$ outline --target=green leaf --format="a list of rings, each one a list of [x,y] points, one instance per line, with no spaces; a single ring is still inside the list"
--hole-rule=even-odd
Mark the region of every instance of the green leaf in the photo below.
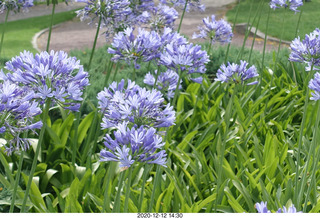
[[[80,145],[83,141],[86,135],[88,130],[91,126],[91,124],[95,113],[94,111],[90,113],[81,121],[81,122],[78,128],[78,145]]]

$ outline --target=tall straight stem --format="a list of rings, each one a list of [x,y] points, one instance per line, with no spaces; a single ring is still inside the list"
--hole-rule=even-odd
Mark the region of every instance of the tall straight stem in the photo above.
[[[189,0],[185,0],[185,4],[181,17],[179,25],[177,32],[180,33],[180,31],[182,23],[185,13],[187,6]]]
[[[102,18],[100,15],[99,20],[95,36],[94,42],[91,53],[88,66],[88,70],[90,70],[90,68],[92,61],[96,46],[97,40],[99,34]]]
[[[55,5],[57,5],[53,2],[52,12],[51,16],[51,20],[49,30],[47,44],[46,51],[49,52],[50,43],[52,30],[53,22],[55,11]]]
[[[28,181],[25,193],[22,205],[21,210],[20,212],[25,213],[25,210],[26,204],[29,194],[34,173],[37,165],[37,161],[42,143],[46,127],[46,123],[51,102],[50,99],[48,99],[45,104],[45,108],[43,112],[42,119],[43,125],[41,129],[37,146],[35,154],[33,160],[32,166],[29,175]]]
[[[127,184],[125,196],[124,211],[124,213],[127,213],[128,209],[129,198],[130,194],[131,184],[131,179],[132,175],[133,167],[130,167],[128,170],[129,172]]]
[[[17,190],[20,179],[21,171],[23,162],[24,152],[22,149],[20,156],[19,164],[17,172],[15,181],[14,186],[12,197],[11,204],[9,211],[11,213],[13,213],[14,209],[14,208],[16,197]]]
[[[157,165],[156,172],[156,174],[153,187],[151,196],[149,206],[148,212],[152,212],[153,203],[154,203],[156,189],[159,187],[158,185],[161,178],[160,179],[161,175],[161,166],[159,165]]]
[[[314,124],[313,136],[311,146],[312,150],[311,155],[313,155],[313,163],[310,173],[311,171],[311,177],[310,184],[308,188],[307,192],[303,209],[303,212],[306,212],[306,209],[308,205],[309,196],[311,192],[312,187],[315,183],[314,180],[316,173],[318,170],[316,167],[318,163],[320,154],[319,156],[320,149],[318,149],[317,154],[316,156],[317,138],[319,126],[320,114],[320,105],[319,100],[317,104],[318,106],[317,115],[315,125]],[[306,168],[306,172],[308,169],[308,165]],[[315,190],[314,192],[316,192]]]
[[[233,32],[236,24],[239,12],[240,4],[240,0],[239,0],[238,4],[235,18],[232,28],[232,32]],[[228,44],[226,53],[224,62],[226,63],[227,61],[228,56],[231,44],[231,42],[228,43]]]
[[[144,195],[145,185],[148,173],[149,173],[150,167],[149,165],[146,165],[144,169],[143,175],[143,179],[141,187],[141,191],[139,199],[138,212],[141,212],[143,199],[144,199]]]
[[[7,9],[6,15],[5,17],[4,26],[2,32],[1,40],[0,45],[0,57],[1,59],[1,54],[4,38],[5,32],[7,24],[8,17],[9,15],[10,9]]]
[[[306,117],[309,100],[309,88],[308,86],[306,87],[305,102],[303,110],[303,115],[301,124],[300,129],[298,143],[297,160],[296,171],[295,182],[295,186],[298,187],[298,180],[300,175],[299,171],[300,165],[301,167],[300,157],[302,145],[302,141],[304,128],[305,127]],[[300,195],[301,191],[296,191],[294,197],[295,202],[296,200],[296,206],[299,210],[300,207],[300,203],[302,198],[301,196],[303,195]],[[306,82],[309,82],[311,77],[312,77],[313,68],[313,64],[311,67],[311,71],[310,71],[308,76]]]
[[[106,184],[104,195],[104,201],[103,208],[102,212],[110,212],[110,195],[108,194],[109,190],[109,188],[110,182],[114,174],[114,171],[116,167],[116,163],[114,162],[110,162],[110,163],[107,174],[106,181],[105,186]]]
[[[218,171],[217,181],[217,185],[216,190],[217,194],[215,204],[215,213],[217,210],[218,202],[220,197],[219,196],[219,192],[221,184],[222,169],[224,157],[225,150],[226,144],[227,139],[229,130],[230,120],[232,113],[232,109],[234,97],[236,95],[237,91],[237,85],[235,85],[234,90],[232,94],[231,99],[229,99],[228,104],[226,109],[225,118],[225,124],[226,126],[222,142],[222,146],[220,152]]]
[[[178,95],[180,82],[182,78],[183,71],[180,69],[179,70],[179,76],[175,91],[175,94],[172,102],[171,103],[172,106],[175,107],[176,102]]]
[[[113,211],[111,212],[115,213],[119,213],[120,211],[120,198],[122,187],[124,177],[125,173],[125,171],[122,171],[120,174],[120,176],[118,184],[118,188],[115,201],[114,200]]]
[[[262,65],[261,63],[262,70],[263,70],[265,55],[266,48],[267,38],[268,33],[269,21],[271,9],[270,6],[268,10],[267,21],[265,34],[264,43],[263,51],[262,60]]]

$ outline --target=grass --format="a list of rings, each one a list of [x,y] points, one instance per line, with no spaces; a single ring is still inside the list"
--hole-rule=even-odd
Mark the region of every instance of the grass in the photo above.
[[[292,41],[295,37],[296,29],[299,18],[299,13],[295,13],[287,9],[279,8],[281,9],[271,10],[268,31],[268,35],[275,37],[280,38],[282,34],[282,23],[283,17],[285,24],[283,34],[283,39],[288,41]],[[305,34],[308,34],[314,30],[318,27],[318,23],[315,18],[319,17],[320,5],[320,0],[312,0],[312,2],[306,2],[303,6],[298,8],[298,10],[302,11],[301,19],[299,27],[298,34],[300,37],[304,38]],[[246,1],[241,1],[237,21],[237,23],[248,23],[248,14],[252,5],[251,19],[250,23],[251,23],[255,14],[259,7],[261,0],[244,0]],[[269,6],[268,2],[271,2],[268,0],[263,0],[263,5],[262,10],[260,14],[261,18],[260,23],[258,29],[262,31],[262,32],[266,32],[266,28]],[[229,22],[234,22],[237,10],[237,6],[227,12],[227,17]],[[253,26],[257,26],[257,22],[256,21]]]
[[[17,55],[23,50],[27,50],[31,52],[37,52],[33,47],[31,42],[34,35],[41,30],[49,27],[51,15],[45,15],[47,16],[42,16],[30,18],[22,20],[12,21],[7,23],[6,33],[5,33],[1,58],[5,60]],[[53,25],[73,19],[76,15],[75,10],[71,11],[63,12],[55,14],[54,21]],[[4,27],[3,23],[0,24],[0,30]]]

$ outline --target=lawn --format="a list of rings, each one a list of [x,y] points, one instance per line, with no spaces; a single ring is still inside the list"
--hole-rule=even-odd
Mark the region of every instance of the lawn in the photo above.
[[[37,52],[33,47],[31,42],[34,35],[41,30],[49,27],[50,23],[51,15],[45,15],[47,16],[42,16],[30,18],[27,19],[8,22],[4,39],[2,53],[1,55],[4,60],[9,59],[14,56],[19,54],[21,51],[26,50],[33,52]],[[75,10],[73,11],[63,12],[55,14],[54,21],[54,25],[65,21],[72,20],[76,15]],[[3,23],[0,24],[0,30],[4,27]]]
[[[271,9],[270,14],[268,30],[268,35],[273,36],[279,38],[283,35],[282,39],[289,41],[293,40],[295,36],[297,25],[299,19],[300,13],[302,13],[299,27],[298,31],[298,35],[304,39],[305,34],[308,34],[318,27],[317,25],[319,24],[315,18],[319,19],[320,15],[320,0],[312,0],[312,2],[306,2],[303,6],[298,8],[301,12],[296,14],[288,9],[283,9],[283,8],[275,10]],[[265,33],[266,32],[267,22],[269,7],[269,0],[262,0],[263,4],[260,13],[259,8],[261,0],[244,0],[246,1],[241,1],[238,14],[237,23],[247,23],[249,17],[250,19],[249,23],[252,23],[253,18],[256,14],[259,10],[260,22],[258,29]],[[227,17],[229,22],[234,22],[236,15],[237,10],[237,6],[227,12]],[[254,24],[255,28],[257,26],[258,16],[256,17]],[[283,22],[284,20],[284,28],[282,28]],[[251,12],[251,16],[249,15]]]

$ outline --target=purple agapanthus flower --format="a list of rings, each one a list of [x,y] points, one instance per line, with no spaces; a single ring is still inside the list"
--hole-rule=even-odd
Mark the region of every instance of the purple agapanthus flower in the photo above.
[[[240,60],[240,65],[238,64],[232,63],[231,65],[229,62],[227,67],[224,63],[220,67],[220,68],[217,73],[217,77],[214,81],[220,81],[223,83],[233,82],[234,83],[239,83],[243,84],[248,80],[259,76],[259,75],[255,66],[250,66],[252,67],[248,68],[247,69],[248,63],[245,61]],[[257,79],[254,81],[246,84],[249,85],[253,85],[258,83]]]
[[[159,64],[164,65],[168,68],[174,70],[178,72],[182,71],[188,74],[195,73],[205,73],[206,69],[206,65],[209,61],[209,57],[206,51],[201,50],[201,46],[197,45],[194,46],[192,43],[184,45],[178,45],[173,42],[168,44],[167,44],[164,50],[161,54]],[[195,79],[196,82],[200,82],[202,81],[201,77]]]
[[[20,134],[26,131],[30,130],[34,132],[42,127],[42,121],[35,122],[35,116],[39,115],[42,111],[39,107],[37,102],[33,100],[36,97],[33,91],[27,87],[21,87],[7,80],[3,81],[1,76],[0,81],[0,134],[6,135],[6,137],[8,140],[9,146],[5,145],[6,149],[5,150],[8,155],[11,155],[15,151],[20,150],[27,150],[29,147],[29,141],[26,139],[20,138]],[[2,71],[0,75],[3,75]]]
[[[5,11],[9,10],[15,12],[19,12],[22,7],[23,12],[28,11],[28,8],[33,6],[33,0],[0,0],[0,14],[4,12]]]
[[[148,75],[147,73],[144,79],[144,83],[153,87],[156,81],[156,77],[158,77],[157,80],[157,82],[155,88],[156,88],[160,91],[161,91],[164,96],[167,96],[168,100],[169,100],[174,97],[174,93],[178,82],[179,76],[175,71],[171,70],[167,70],[166,72],[162,72],[158,75],[157,70],[155,70],[155,75],[157,76],[152,75],[149,71]],[[181,85],[182,81],[180,80],[179,90],[180,89],[183,87]]]
[[[289,57],[289,60],[295,62],[300,62],[305,63],[307,64],[306,71],[310,71],[313,65],[313,69],[320,70],[320,31],[317,27],[317,29],[312,32],[313,33],[307,34],[305,35],[305,39],[301,42],[299,37],[294,39],[291,44],[290,46],[291,50],[291,53]]]
[[[267,202],[262,202],[260,203],[256,203],[255,205],[256,210],[257,208],[258,213],[271,213],[271,211],[267,209]]]
[[[280,207],[277,212],[278,213],[298,213],[302,213],[302,211],[298,211],[298,212],[297,211],[293,204],[287,209],[284,205],[282,210]]]
[[[159,4],[156,8],[155,6],[154,8],[149,14],[148,24],[149,22],[151,29],[157,32],[161,32],[165,27],[174,29],[174,23],[175,21],[178,17],[178,12],[173,8],[166,5]]]
[[[164,104],[164,99],[160,91],[154,90],[154,89],[150,91],[137,85],[129,80],[126,89],[124,85],[125,81],[121,80],[122,81],[118,84],[114,81],[109,87],[98,93],[99,107],[103,114],[102,124],[101,125],[103,129],[117,126],[120,122],[127,121],[131,124],[137,127],[141,126],[158,128],[165,127],[169,127],[173,125],[175,120],[175,113],[172,106]]]
[[[270,7],[273,9],[280,8],[285,7],[283,8],[288,8],[293,11],[296,12],[300,12],[296,9],[299,7],[303,5],[303,1],[301,0],[271,0],[270,3]]]
[[[256,203],[255,206],[256,210],[257,208],[258,213],[271,213],[270,209],[269,211],[267,207],[267,202],[263,202],[263,201],[260,203]],[[282,209],[280,208],[275,212],[277,213],[302,213],[301,211],[297,212],[297,211],[293,204],[287,209],[284,205]]]
[[[108,41],[110,36],[117,32],[121,31],[132,24],[133,24],[133,21],[127,17],[130,17],[132,13],[132,9],[130,6],[131,2],[128,0],[89,0],[84,2],[88,3],[84,8],[76,12],[78,17],[80,17],[81,21],[90,20],[89,23],[93,23],[94,20],[101,18],[102,25],[106,28],[105,34]]]
[[[140,68],[139,62],[148,62],[159,56],[159,51],[161,44],[161,39],[158,33],[154,31],[149,32],[143,29],[139,29],[139,34],[135,37],[133,32],[133,28],[129,27],[125,31],[117,33],[115,36],[112,43],[112,48],[108,48],[108,53],[114,54],[112,61],[124,60],[129,64],[133,64],[136,69]]]
[[[113,133],[115,138],[112,138],[108,133],[105,138],[104,144],[106,148],[100,151],[101,162],[106,162],[111,161],[120,162],[120,168],[126,169],[138,162],[143,163],[153,164],[157,164],[162,166],[166,166],[166,152],[160,149],[163,147],[164,143],[161,136],[158,135],[156,129],[151,127],[147,128],[141,125],[139,128],[134,127],[130,128],[128,126],[128,122],[122,122],[116,126],[117,130]]]
[[[31,88],[35,95],[35,97],[40,103],[44,103],[47,98],[49,98],[54,102],[69,110],[77,111],[80,106],[79,101],[83,100],[81,96],[85,87],[89,85],[88,73],[84,71],[83,67],[75,57],[68,57],[67,53],[62,51],[58,52],[51,51],[51,53],[43,52],[34,56],[32,53],[25,51],[19,54],[21,55],[13,58],[5,64],[5,69],[9,70],[6,75],[2,73],[1,77],[11,82],[21,86],[25,86]]]
[[[316,72],[314,76],[314,79],[311,79],[308,86],[313,92],[311,93],[312,97],[309,99],[314,100],[316,101],[320,99],[320,76],[319,72]]]
[[[209,18],[209,17],[203,19],[204,26],[200,26],[199,28],[200,32],[199,34],[194,33],[193,35],[193,39],[199,38],[208,39],[210,40],[213,45],[216,42],[220,42],[221,44],[230,42],[233,35],[231,26],[226,21],[222,19],[218,21],[215,20],[215,16],[213,14],[211,17],[211,22]]]
[[[182,9],[183,10],[187,5],[186,10],[188,12],[192,10],[205,11],[205,5],[201,4],[201,1],[199,0],[161,0],[159,1],[163,4],[167,4],[173,7]]]

